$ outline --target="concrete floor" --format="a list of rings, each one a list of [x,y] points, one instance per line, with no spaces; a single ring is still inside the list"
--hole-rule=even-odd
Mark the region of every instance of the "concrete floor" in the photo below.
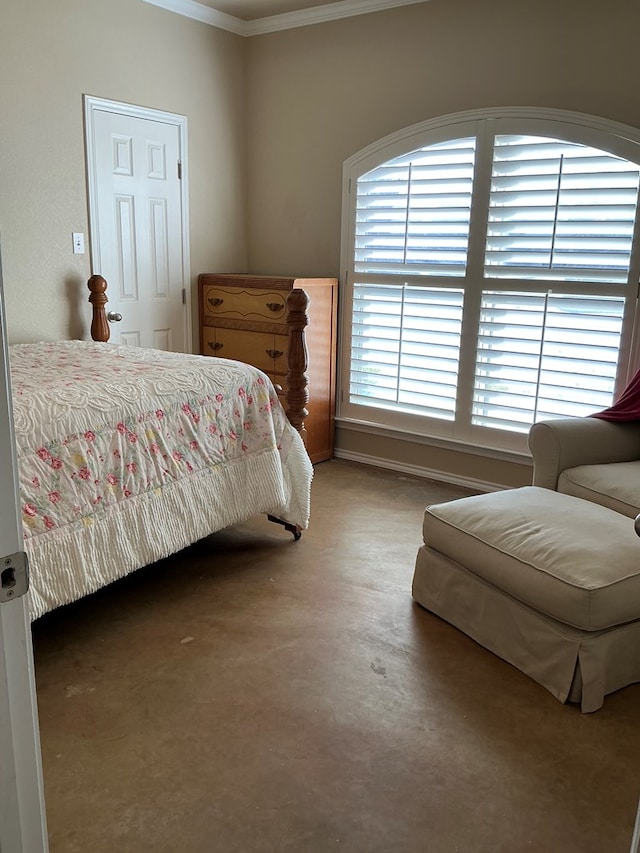
[[[575,706],[564,706],[534,682],[410,600],[410,586],[425,504],[464,495],[464,490],[336,460],[317,466],[312,495],[312,525],[299,542],[263,518],[223,531],[80,602],[47,615],[33,625],[48,820],[52,853],[357,853],[520,853],[628,853],[640,787],[640,685],[607,696],[603,710],[583,716]]]

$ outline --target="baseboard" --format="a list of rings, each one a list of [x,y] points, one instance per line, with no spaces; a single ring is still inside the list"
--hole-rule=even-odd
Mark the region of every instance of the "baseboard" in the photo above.
[[[355,452],[335,449],[335,457],[359,463],[396,471],[416,477],[460,486],[474,491],[485,492],[491,492],[503,490],[505,486],[500,484],[492,483],[471,478],[456,476],[440,471],[381,458]]]

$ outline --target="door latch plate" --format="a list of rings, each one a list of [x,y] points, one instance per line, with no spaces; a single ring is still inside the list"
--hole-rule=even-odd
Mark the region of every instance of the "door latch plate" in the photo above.
[[[27,592],[29,585],[29,573],[28,560],[26,552],[18,552],[0,558],[0,603],[10,601],[23,595]]]

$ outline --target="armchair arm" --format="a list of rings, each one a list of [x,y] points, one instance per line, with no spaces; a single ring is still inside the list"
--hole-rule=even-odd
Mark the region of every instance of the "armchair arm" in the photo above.
[[[533,485],[556,490],[559,476],[566,469],[583,465],[640,460],[640,422],[613,422],[595,418],[586,417],[548,420],[535,423],[529,431],[528,442],[534,464]]]

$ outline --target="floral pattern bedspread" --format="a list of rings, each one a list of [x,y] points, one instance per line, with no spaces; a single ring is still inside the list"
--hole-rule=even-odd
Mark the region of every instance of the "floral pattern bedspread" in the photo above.
[[[80,341],[11,345],[10,358],[22,516],[25,539],[68,537],[69,532],[91,528],[104,516],[140,499],[220,470],[242,472],[233,500],[241,500],[241,491],[250,492],[252,468],[249,463],[277,450],[284,469],[292,447],[299,458],[301,439],[291,426],[268,378],[254,367],[228,360]],[[305,528],[307,517],[286,519]],[[310,480],[310,466],[301,476]],[[309,482],[300,485],[308,491]]]

